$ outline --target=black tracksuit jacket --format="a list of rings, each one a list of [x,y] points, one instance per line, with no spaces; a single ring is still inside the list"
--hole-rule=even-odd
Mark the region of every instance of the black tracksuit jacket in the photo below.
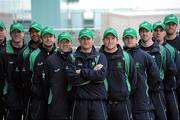
[[[82,52],[81,51],[79,46],[73,56],[75,57],[71,58],[73,57],[69,57],[66,69],[66,73],[69,83],[72,87],[71,91],[71,99],[75,99],[76,100],[80,99],[85,100],[106,100],[107,98],[107,93],[104,81],[106,77],[107,67],[107,62],[106,58],[102,53],[98,53],[95,48],[94,45],[90,53],[86,53]],[[99,70],[93,70],[96,64],[97,64],[101,64],[104,66]],[[78,74],[77,75],[76,70],[79,70],[80,68],[81,70],[80,74]],[[96,60],[95,60],[97,56],[99,56],[99,60],[96,62]],[[72,61],[73,58],[75,58],[75,62],[74,60]]]
[[[55,47],[53,47],[51,51],[48,50],[41,46],[43,45],[41,43],[38,49],[40,49],[40,53],[36,56],[33,68],[33,75],[31,80],[32,82],[31,93],[32,91],[32,97],[35,99],[39,99],[39,100],[43,99],[43,100],[45,99],[45,95],[43,86],[44,82],[43,82],[45,79],[45,70],[44,66],[46,58],[51,55],[55,52]],[[36,52],[37,48],[36,50],[33,52]]]
[[[18,55],[20,52],[25,46],[21,47],[23,48],[18,48],[18,49],[13,47],[12,45],[12,41],[10,40],[8,40],[5,49],[2,50],[0,54],[0,76],[1,74],[0,80],[2,84],[0,86],[2,92],[3,89],[3,93],[5,96],[6,102],[5,100],[8,109],[22,109],[23,104],[22,97],[22,85],[20,80],[14,78],[14,73],[15,73],[20,70],[16,69],[15,68],[15,64],[17,63],[17,59]]]
[[[166,54],[166,63],[165,68],[164,77],[163,79],[160,75],[163,84],[161,84],[161,88],[164,89],[165,92],[172,91],[170,90],[175,89],[176,85],[174,78],[175,74],[176,76],[177,70],[176,66],[170,55],[169,51],[165,48]],[[144,49],[142,50],[146,51],[154,58],[159,69],[159,71],[162,66],[163,68],[162,58],[160,52],[160,47],[159,43],[155,40],[152,41],[154,41],[153,45],[149,47],[145,47],[141,46],[141,44],[139,45],[141,49]]]
[[[68,114],[68,104],[69,106],[68,97],[68,92],[67,90],[68,86],[68,82],[66,77],[65,72],[66,61],[68,56],[71,52],[67,52],[65,53],[59,50],[55,53],[47,58],[45,66],[45,87],[47,92],[44,93],[47,93],[46,98],[48,102],[48,119],[66,119]]]
[[[27,103],[31,94],[30,87],[31,89],[31,83],[32,71],[31,73],[30,68],[29,64],[30,66],[29,58],[31,53],[37,48],[39,43],[36,43],[31,40],[30,40],[27,46],[23,48],[19,54],[17,59],[17,63],[15,65],[15,69],[18,69],[18,71],[15,71],[13,75],[16,80],[19,80],[22,85],[22,91],[24,108],[27,107]],[[35,45],[33,44],[36,44],[36,47],[34,47]]]
[[[108,53],[104,51],[104,47],[103,45],[100,49],[100,52],[104,53],[108,61],[108,65],[107,76],[106,76],[108,83],[108,100],[115,101],[123,101],[129,98],[134,93],[137,86],[137,75],[134,62],[131,56],[129,56],[130,60],[129,70],[129,74],[128,77],[131,88],[131,91],[128,91],[128,86],[126,81],[125,72],[125,60],[123,54],[122,49],[119,44],[118,46],[118,50],[114,53]]]
[[[151,111],[155,108],[154,107],[152,103],[152,101],[149,95],[149,91],[151,91],[151,93],[156,93],[160,91],[160,81],[159,70],[154,59],[147,53],[142,50],[137,46],[138,47],[133,48],[129,48],[125,47],[124,49],[132,56],[136,64],[137,74],[137,88],[134,96],[132,99],[132,108],[134,113],[142,112]]]

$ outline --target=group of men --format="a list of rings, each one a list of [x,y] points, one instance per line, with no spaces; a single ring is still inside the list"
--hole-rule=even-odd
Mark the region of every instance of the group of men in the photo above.
[[[94,46],[94,34],[92,30],[87,28],[81,29],[78,36],[79,46],[74,53],[72,49],[73,39],[70,33],[66,32],[61,32],[56,39],[55,32],[52,27],[44,27],[43,29],[41,24],[37,22],[32,22],[29,28],[30,40],[26,46],[24,43],[24,28],[22,24],[17,22],[10,25],[10,31],[11,40],[6,40],[6,27],[3,21],[0,21],[0,120],[11,120],[179,120],[180,80],[180,36],[176,36],[176,30],[179,22],[178,17],[174,14],[170,14],[165,17],[164,22],[158,21],[152,24],[147,21],[142,22],[139,26],[138,33],[139,31],[140,41],[135,29],[130,27],[124,29],[122,36],[124,46],[119,45],[119,36],[117,31],[113,28],[109,27],[104,31],[102,41],[103,43],[98,52]]]

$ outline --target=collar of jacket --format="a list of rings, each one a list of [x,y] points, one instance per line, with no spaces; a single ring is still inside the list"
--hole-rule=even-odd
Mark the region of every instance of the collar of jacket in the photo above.
[[[38,47],[40,43],[40,41],[36,42],[32,40],[30,40],[28,44],[28,47],[34,50],[34,49],[38,48]]]
[[[8,40],[7,42],[6,40],[6,52],[10,54],[15,54],[13,45],[12,44],[12,40]],[[26,45],[23,41],[23,46],[20,48],[17,49],[23,49]]]
[[[155,42],[150,46],[146,48],[152,48],[150,51],[150,53],[154,53],[158,52],[158,54],[160,50],[159,45],[159,44],[156,39],[153,38],[153,42]],[[145,48],[147,47],[143,47],[141,44],[141,42],[143,41],[139,40],[139,47],[141,48]]]
[[[116,51],[113,53],[109,53],[105,51],[104,50],[104,45],[102,45],[99,51],[105,54],[106,54],[106,56],[108,60],[110,59],[110,60],[114,59],[118,59],[123,58],[123,50],[119,44],[117,44],[117,49],[118,47],[117,51]],[[112,56],[110,58],[108,57],[107,56],[111,55],[109,56]]]
[[[86,53],[82,52],[80,46],[79,46],[76,51],[76,53],[75,51],[76,57],[84,59],[90,59],[95,57],[99,54],[98,53],[95,48],[96,47],[92,46],[92,49],[90,53]]]
[[[137,43],[136,46],[134,48],[130,48],[125,46],[122,48],[127,51],[137,51],[139,49],[139,45]]]
[[[53,46],[51,50],[49,51],[46,47],[45,49],[42,45],[42,42],[39,46],[39,49],[47,54],[53,54],[54,53],[56,48],[55,45],[55,43]]]
[[[72,50],[67,52],[63,52],[62,50],[58,49],[57,51],[57,55],[62,58],[64,59],[68,59],[67,58],[69,55],[70,54],[72,53]]]

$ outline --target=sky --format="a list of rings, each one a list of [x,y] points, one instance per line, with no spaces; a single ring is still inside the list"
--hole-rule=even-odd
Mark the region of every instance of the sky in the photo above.
[[[123,9],[123,8],[127,9],[144,10],[162,9],[180,9],[180,0],[79,0],[79,2],[77,3],[71,4],[68,6],[72,9],[107,9],[111,10],[116,9]],[[0,6],[1,10],[6,10],[10,11],[14,9],[15,8],[20,8],[26,10],[30,10],[31,8],[31,0],[0,0]],[[67,1],[65,0],[59,0],[62,1]],[[65,7],[66,7],[64,4],[62,5]],[[45,1],[47,0],[43,0]]]
[[[129,8],[139,10],[145,10],[162,9],[180,9],[180,0],[79,0],[79,3],[77,3],[71,6],[72,9],[104,9],[112,9],[125,8]]]

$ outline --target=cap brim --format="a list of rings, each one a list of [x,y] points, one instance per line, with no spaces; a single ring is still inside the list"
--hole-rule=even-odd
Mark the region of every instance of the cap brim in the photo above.
[[[92,37],[92,36],[85,34],[83,34],[79,36],[80,40],[82,37],[87,37],[91,39]]]
[[[152,29],[147,28],[149,27],[143,26],[139,28],[139,30],[143,28],[149,31]]]
[[[132,34],[128,33],[129,34],[125,34],[123,37],[123,38],[129,35],[130,36],[134,37],[134,38],[138,37]]]
[[[2,28],[3,30],[7,29],[3,26],[0,26],[0,28]]]
[[[178,23],[173,20],[169,20],[164,22],[166,23],[164,24],[167,24],[171,22],[175,23],[176,24]]]
[[[46,32],[41,35],[44,36],[44,35],[49,33],[50,34],[54,35],[55,37],[55,33],[51,32]]]
[[[154,26],[153,29],[154,31],[157,27],[161,27],[164,31],[165,29],[166,28],[161,25],[156,25],[158,26]]]
[[[29,33],[31,29],[34,29],[38,31],[40,31],[42,30],[36,27],[32,27],[30,28],[29,29]]]
[[[67,37],[63,37],[60,39],[57,40],[59,41],[63,41],[61,40],[65,39],[69,41],[73,41],[71,40]]]
[[[117,39],[117,36],[112,32],[108,32],[103,36],[105,37],[109,34],[111,34],[115,36]]]
[[[13,28],[9,31],[12,32],[17,29],[18,30],[22,32],[25,31],[19,28]]]

